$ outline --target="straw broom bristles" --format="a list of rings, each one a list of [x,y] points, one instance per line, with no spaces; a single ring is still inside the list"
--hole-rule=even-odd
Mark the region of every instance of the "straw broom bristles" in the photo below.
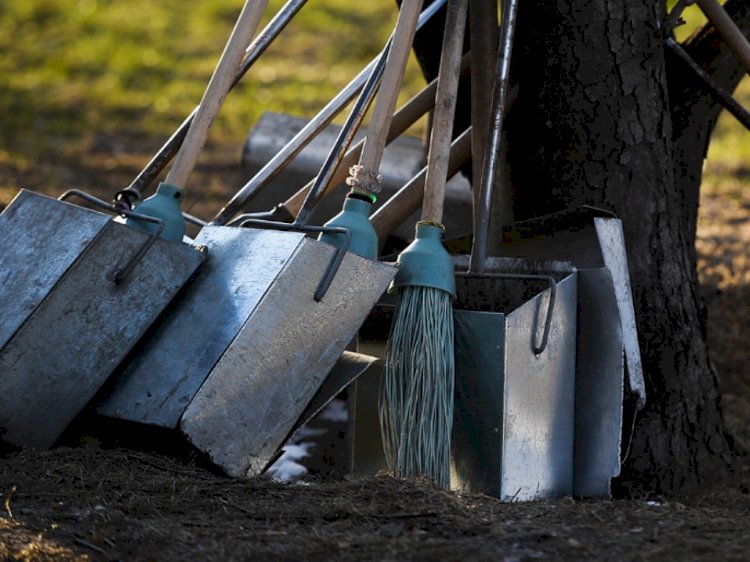
[[[380,415],[384,449],[389,467],[397,477],[426,477],[439,487],[446,489],[450,486],[450,450],[453,416],[455,362],[452,302],[456,295],[453,261],[442,243],[442,219],[450,149],[468,4],[468,0],[448,0],[436,96],[435,111],[430,141],[421,220],[417,225],[415,240],[398,256],[399,270],[391,288],[398,291],[399,301],[386,353],[385,372],[381,386]]]
[[[406,286],[398,290],[399,301],[386,353],[386,375],[382,387],[380,415],[384,441],[384,449],[389,467],[393,468],[395,476],[406,478],[426,476],[440,488],[448,488],[450,480],[450,440],[453,418],[454,372],[454,333],[452,297],[449,293],[432,287]]]

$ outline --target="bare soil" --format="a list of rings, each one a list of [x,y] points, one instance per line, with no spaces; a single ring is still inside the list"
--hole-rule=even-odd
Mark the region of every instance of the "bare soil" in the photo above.
[[[123,449],[109,450],[86,446],[41,452],[24,451],[3,459],[0,487],[3,491],[4,512],[0,522],[0,554],[11,560],[233,560],[237,559],[484,560],[578,559],[745,560],[750,549],[750,497],[745,490],[725,490],[669,501],[658,498],[610,501],[579,501],[568,499],[527,503],[503,503],[484,496],[439,492],[424,484],[399,481],[386,476],[363,480],[289,485],[260,480],[245,482],[226,479],[201,468],[156,455]]]
[[[140,449],[133,443],[117,446],[84,435],[50,451],[6,451],[0,455],[0,558],[7,560],[200,560],[270,559],[287,560],[530,560],[534,559],[651,560],[747,560],[750,556],[750,479],[745,471],[737,485],[679,498],[648,497],[613,501],[562,500],[504,504],[489,497],[437,491],[426,484],[398,481],[385,475],[365,480],[336,479],[324,474],[303,484],[281,484],[265,479],[237,481],[220,476],[198,458],[183,451],[157,452]],[[750,329],[750,262],[745,251],[750,241],[749,195],[735,191],[704,195],[697,249],[714,357],[722,382],[726,419],[746,471],[744,452],[750,450],[750,389],[745,371],[750,351],[744,340]],[[87,147],[88,164],[76,168],[75,183],[108,198],[116,188],[126,185],[149,154],[123,156],[108,170],[96,163],[97,146]],[[239,185],[239,169],[235,155],[222,155],[215,167],[204,167],[193,180],[215,182],[218,170],[226,185]],[[200,216],[226,196],[226,188],[210,182],[209,196],[200,200],[193,211]],[[30,171],[18,172],[18,184],[39,188],[39,177]]]

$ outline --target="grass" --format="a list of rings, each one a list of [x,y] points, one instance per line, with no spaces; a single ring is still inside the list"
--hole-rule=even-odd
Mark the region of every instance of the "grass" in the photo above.
[[[7,3],[0,10],[0,170],[0,205],[7,202],[20,186],[56,193],[73,186],[113,190],[126,185],[199,100],[240,8],[240,0],[216,0],[186,4],[175,0],[30,0]],[[307,5],[229,97],[212,131],[204,160],[231,166],[239,162],[241,146],[247,133],[265,110],[311,117],[380,50],[396,18],[394,1],[350,2],[346,0],[316,0]],[[723,115],[714,133],[706,164],[704,192],[722,191],[730,199],[742,198],[750,152],[749,134],[728,115]],[[423,82],[412,56],[401,101],[417,91]],[[688,23],[677,31],[682,38],[706,20],[694,5],[684,12]],[[736,95],[750,107],[750,85],[744,81]],[[283,5],[282,0],[271,0],[264,22]],[[214,177],[208,181],[213,187],[222,182]]]
[[[29,0],[7,4],[0,9],[0,166],[4,171],[0,184],[0,203],[6,203],[20,184],[45,191],[58,191],[100,169],[116,172],[119,167],[134,174],[198,103],[242,3],[237,0],[186,3],[175,0]],[[229,97],[211,133],[210,143],[219,152],[230,150],[236,160],[245,135],[265,110],[312,116],[380,50],[396,19],[395,3],[389,0],[356,3],[341,0],[316,0],[307,5]],[[410,62],[404,97],[416,91],[423,83],[414,59]],[[282,0],[271,0],[263,24],[283,5]],[[85,171],[69,172],[81,160]]]

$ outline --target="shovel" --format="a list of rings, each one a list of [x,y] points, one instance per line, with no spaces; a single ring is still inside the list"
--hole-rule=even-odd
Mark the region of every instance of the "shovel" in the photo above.
[[[140,232],[111,220],[108,216],[22,190],[0,217],[0,231],[4,232],[0,246],[0,271],[5,279],[2,288],[2,338],[0,342],[0,425],[3,429],[3,439],[17,446],[50,447],[205,258],[204,252],[180,242],[164,240],[165,220],[119,207],[113,209],[146,232]],[[256,28],[267,2],[244,7],[234,31],[167,180],[183,185],[194,165],[209,128],[229,88],[232,75],[227,72],[238,66],[245,47]],[[79,196],[94,204],[112,210],[113,206],[73,189],[60,198]],[[174,199],[182,198],[180,190],[169,190]],[[33,220],[35,229],[27,228]]]
[[[259,474],[267,467],[370,310],[395,274],[395,267],[346,252],[351,233],[343,228],[309,227],[304,222],[325,181],[318,182],[316,190],[311,190],[295,224],[253,220],[240,223],[253,229],[209,225],[203,229],[195,241],[207,245],[211,257],[179,303],[169,311],[123,371],[111,393],[99,405],[97,411],[105,415],[167,427],[179,427],[189,440],[232,477],[249,477]],[[338,249],[304,236],[310,232],[340,234],[345,239]]]
[[[495,94],[492,130],[485,158],[469,273],[458,276],[459,298],[467,310],[457,311],[457,377],[454,486],[489,493],[504,499],[530,499],[574,493],[581,496],[609,496],[611,479],[619,474],[624,388],[624,357],[628,365],[630,388],[639,404],[644,399],[640,360],[621,226],[615,218],[599,216],[593,219],[596,235],[586,234],[580,219],[568,216],[542,218],[515,229],[531,233],[519,236],[503,248],[503,253],[524,257],[524,261],[486,259],[489,219],[500,138],[515,9],[514,0],[508,1],[504,12],[501,45],[503,52]],[[530,284],[547,276],[550,287],[508,314],[504,321],[505,341],[493,341],[493,313],[484,312],[512,293],[512,284]],[[488,260],[497,270],[530,269],[537,275],[488,274]],[[528,306],[539,299],[547,301],[546,318],[542,323]],[[568,260],[568,267],[534,260],[547,259]],[[578,223],[578,228],[560,228],[567,218],[568,224]],[[500,365],[497,372],[483,366]],[[504,350],[495,358],[498,343]]]
[[[488,232],[508,89],[508,81],[518,0],[509,0],[504,3],[492,107],[474,223],[474,236],[468,272],[456,276],[458,298],[455,304],[456,396],[452,456],[452,487],[485,493],[503,499],[526,500],[572,494],[573,486],[576,332],[576,276],[569,264],[543,264],[546,270],[538,271],[541,265],[493,260],[494,271],[489,270],[487,260]]]

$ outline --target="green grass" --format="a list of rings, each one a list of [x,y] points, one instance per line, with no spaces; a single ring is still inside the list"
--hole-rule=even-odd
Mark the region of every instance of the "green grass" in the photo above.
[[[0,4],[0,204],[7,202],[20,185],[55,192],[74,185],[112,189],[128,182],[199,101],[242,3],[238,0],[215,0],[189,3],[173,0],[20,0]],[[311,0],[229,97],[211,134],[207,158],[228,165],[239,162],[239,153],[246,134],[265,110],[311,117],[380,50],[396,19],[395,1],[352,2],[348,0]],[[706,187],[726,185],[744,170],[750,156],[750,134],[725,114],[714,132],[706,167]],[[402,102],[424,84],[413,56],[406,77]],[[688,24],[677,31],[682,38],[705,20],[694,5],[685,12]],[[743,82],[737,96],[750,108],[750,84]],[[271,0],[264,22],[283,5],[282,0]]]
[[[90,169],[98,165],[112,168],[126,159],[124,153],[142,152],[141,166],[198,103],[242,4],[239,0],[213,0],[209,2],[185,2],[174,0],[28,0],[5,3],[0,8],[0,167],[4,171],[0,186],[0,203],[6,202],[20,181],[37,188],[70,183],[63,168],[85,159]],[[236,156],[247,132],[265,110],[311,117],[381,49],[397,17],[393,0],[354,2],[346,0],[315,0],[306,5],[228,99],[210,137],[213,146],[232,148]],[[414,60],[410,62],[404,97],[415,92],[423,83]],[[282,0],[271,0],[263,24],[283,5]],[[100,152],[101,163],[92,158],[93,152]]]
[[[723,111],[712,134],[704,167],[702,190],[703,195],[726,197],[733,200],[748,199],[750,187],[748,180],[750,173],[750,132],[741,125],[727,112]],[[694,5],[685,9],[683,16],[686,23],[676,29],[676,38],[681,41],[688,37],[697,29],[705,24],[707,20],[698,6]],[[745,77],[733,94],[745,108],[750,108],[750,79]]]

